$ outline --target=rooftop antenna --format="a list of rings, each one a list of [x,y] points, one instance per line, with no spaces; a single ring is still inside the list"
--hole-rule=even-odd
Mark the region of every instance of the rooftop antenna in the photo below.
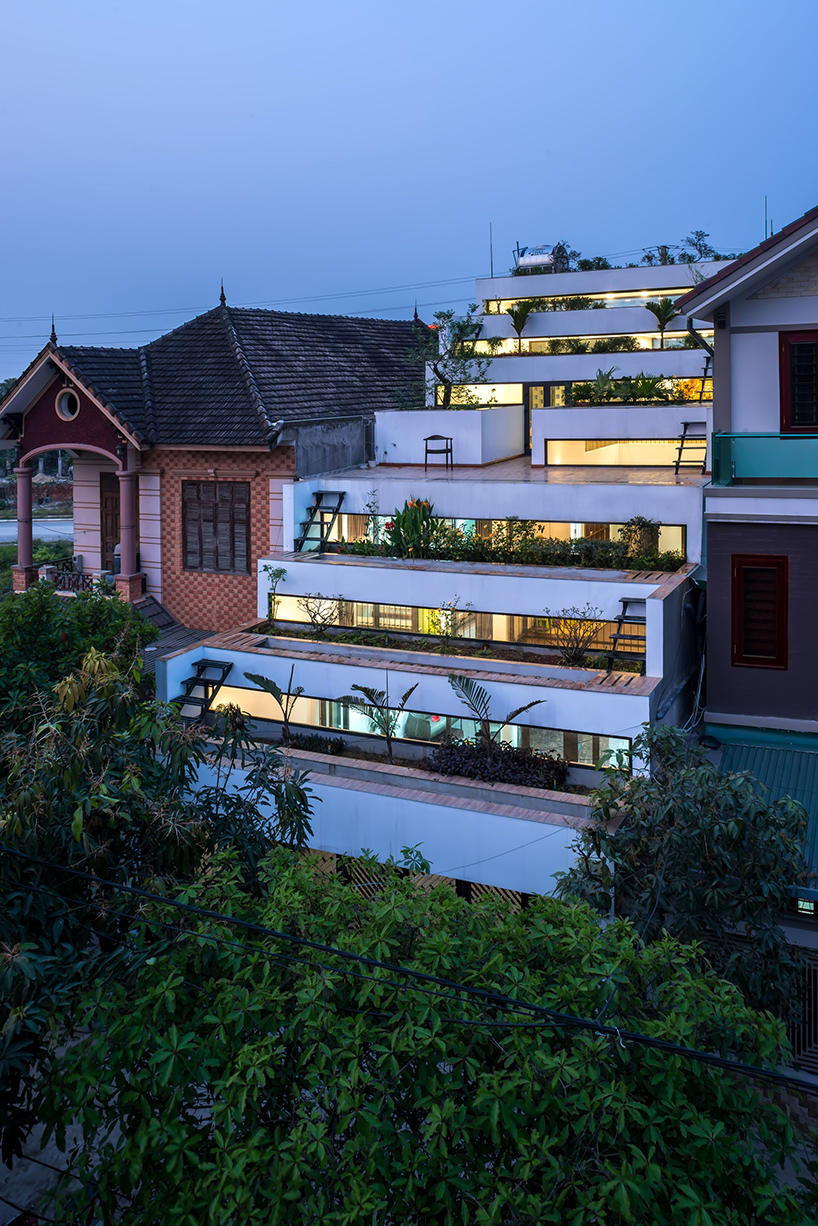
[[[51,331],[50,338],[51,343],[56,344],[57,342],[57,337],[55,329],[55,320],[53,312],[52,315],[52,327]]]
[[[226,306],[226,296],[224,290],[224,285],[222,277],[221,281],[220,302],[221,306]]]
[[[765,228],[765,240],[767,239],[768,235],[767,207],[767,196],[765,193],[764,202]]]
[[[415,300],[414,309],[413,322],[418,323],[422,322],[418,314],[417,307],[417,300]]]
[[[492,224],[490,221],[490,275],[493,279],[493,237]]]

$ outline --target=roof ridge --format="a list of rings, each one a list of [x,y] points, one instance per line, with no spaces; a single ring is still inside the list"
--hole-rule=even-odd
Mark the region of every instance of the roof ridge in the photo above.
[[[230,313],[230,309],[225,304],[218,308],[232,349],[251,401],[269,441],[271,440],[274,432],[273,426],[246,355],[243,349]]]
[[[148,441],[155,444],[157,437],[157,427],[150,375],[146,350],[144,346],[140,346],[138,351],[139,355],[144,407],[148,429]]]
[[[244,313],[261,313],[267,315],[287,316],[301,319],[328,320],[348,320],[372,323],[380,323],[398,325],[414,324],[414,319],[387,319],[371,316],[361,316],[340,313],[336,314],[279,310],[275,308],[259,307],[231,307],[232,311]]]

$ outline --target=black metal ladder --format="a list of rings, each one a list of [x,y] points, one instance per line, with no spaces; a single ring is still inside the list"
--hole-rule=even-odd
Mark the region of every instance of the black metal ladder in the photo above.
[[[641,662],[641,675],[644,675],[646,666],[645,652],[646,646],[646,629],[641,634],[623,630],[624,625],[646,627],[646,602],[644,597],[624,597],[620,599],[621,610],[616,619],[616,628],[611,637],[611,647],[608,653],[607,673],[612,671],[615,660],[637,660]],[[619,644],[642,644],[642,652],[624,648]]]
[[[322,551],[328,540],[335,523],[345,496],[345,492],[319,490],[314,492],[313,501],[308,510],[308,518],[301,523],[301,532],[295,541],[295,551]]]
[[[171,701],[179,705],[181,714],[184,719],[193,721],[201,718],[211,709],[216,696],[223,685],[233,666],[232,662],[203,659],[195,663],[195,675],[186,679],[182,684],[184,692]],[[218,676],[207,676],[211,671]]]
[[[684,421],[682,434],[679,440],[677,456],[675,464],[675,475],[679,474],[680,468],[699,468],[703,475],[706,470],[707,446],[706,421]],[[690,434],[694,428],[705,432],[703,433]]]

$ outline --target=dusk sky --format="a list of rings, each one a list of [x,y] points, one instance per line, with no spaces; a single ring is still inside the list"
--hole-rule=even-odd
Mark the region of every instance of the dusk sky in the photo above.
[[[637,260],[644,246],[677,242],[699,227],[723,250],[745,250],[763,238],[765,192],[776,229],[818,202],[815,166],[817,5],[814,0],[747,0],[661,5],[654,0],[522,0],[507,6],[492,0],[355,0],[288,3],[272,0],[138,0],[1,0],[0,13],[3,52],[0,379],[21,372],[47,339],[53,310],[62,342],[136,346],[217,304],[221,277],[230,303],[304,311],[404,317],[468,303],[474,277],[489,271],[489,222],[493,223],[495,272],[508,270],[513,245],[565,240],[584,254]]]

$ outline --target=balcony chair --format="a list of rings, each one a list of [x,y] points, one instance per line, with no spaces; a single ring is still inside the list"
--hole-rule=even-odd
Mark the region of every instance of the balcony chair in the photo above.
[[[439,434],[435,434],[424,438],[425,448],[424,471],[428,472],[428,460],[430,456],[444,455],[444,471],[453,470],[453,439]],[[431,447],[429,443],[441,443],[444,445]]]

